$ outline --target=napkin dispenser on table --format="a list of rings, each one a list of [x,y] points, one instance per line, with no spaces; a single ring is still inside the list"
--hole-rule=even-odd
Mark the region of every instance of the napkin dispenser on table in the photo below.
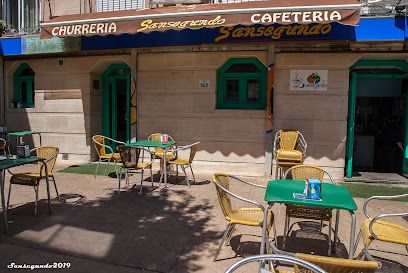
[[[30,150],[29,145],[21,145],[17,146],[17,156],[20,157],[29,157],[30,155]]]

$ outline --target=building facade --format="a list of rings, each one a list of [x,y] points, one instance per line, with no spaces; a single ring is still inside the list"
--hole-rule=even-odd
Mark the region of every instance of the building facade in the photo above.
[[[194,163],[201,172],[227,172],[231,174],[253,176],[275,175],[276,166],[272,158],[273,135],[280,129],[295,129],[302,132],[308,144],[306,163],[324,167],[337,178],[349,176],[356,170],[381,171],[385,163],[378,159],[378,141],[383,136],[372,131],[381,130],[372,120],[388,111],[391,118],[396,116],[405,124],[406,100],[406,31],[407,21],[405,15],[382,18],[363,17],[357,27],[343,26],[337,23],[324,24],[314,31],[297,29],[296,34],[282,31],[268,33],[262,26],[236,27],[143,33],[129,35],[55,38],[42,40],[37,36],[2,37],[2,116],[1,123],[10,131],[30,130],[42,132],[43,143],[59,146],[62,160],[86,162],[96,157],[91,142],[92,135],[101,133],[123,140],[146,139],[150,133],[161,132],[169,133],[180,145],[201,141]],[[406,172],[406,132],[402,130],[401,140],[404,151],[399,159],[393,159],[399,166],[394,172]],[[302,73],[317,74],[319,79],[310,80],[310,86],[296,86]],[[379,111],[375,98],[388,98],[390,106]],[[331,31],[325,31],[323,26],[329,26]],[[359,148],[366,143],[372,143],[364,148]],[[359,153],[361,149],[371,152]],[[394,86],[392,93],[389,86]]]

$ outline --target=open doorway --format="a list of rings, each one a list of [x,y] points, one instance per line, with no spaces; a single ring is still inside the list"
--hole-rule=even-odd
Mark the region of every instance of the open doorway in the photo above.
[[[353,171],[357,172],[402,173],[403,148],[404,138],[403,133],[404,111],[405,102],[404,95],[405,79],[360,79],[357,81],[356,100],[355,129],[354,133],[353,162]]]
[[[408,171],[408,104],[407,96],[408,82],[408,63],[403,60],[359,60],[350,69],[350,81],[346,149],[346,158],[345,173],[347,180],[362,180],[406,182]],[[367,179],[359,179],[359,178],[366,175]]]
[[[102,116],[102,130],[104,135],[113,139],[125,142],[129,142],[130,132],[130,124],[129,120],[130,112],[130,68],[125,64],[113,64],[103,73],[102,78],[103,89],[102,92],[102,103],[103,107]],[[114,143],[108,143],[113,149],[115,145]]]

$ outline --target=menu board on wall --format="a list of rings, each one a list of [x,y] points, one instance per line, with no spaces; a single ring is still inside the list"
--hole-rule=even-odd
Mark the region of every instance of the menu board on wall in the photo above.
[[[290,90],[297,91],[305,90],[314,91],[327,91],[328,83],[328,70],[305,70],[291,69],[290,72]]]

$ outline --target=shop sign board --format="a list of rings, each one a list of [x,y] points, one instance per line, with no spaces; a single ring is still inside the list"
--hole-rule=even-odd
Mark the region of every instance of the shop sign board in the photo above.
[[[292,69],[290,72],[290,90],[295,91],[300,91],[304,90],[309,91],[327,91],[328,83],[328,70],[313,70],[309,69],[307,70]]]

